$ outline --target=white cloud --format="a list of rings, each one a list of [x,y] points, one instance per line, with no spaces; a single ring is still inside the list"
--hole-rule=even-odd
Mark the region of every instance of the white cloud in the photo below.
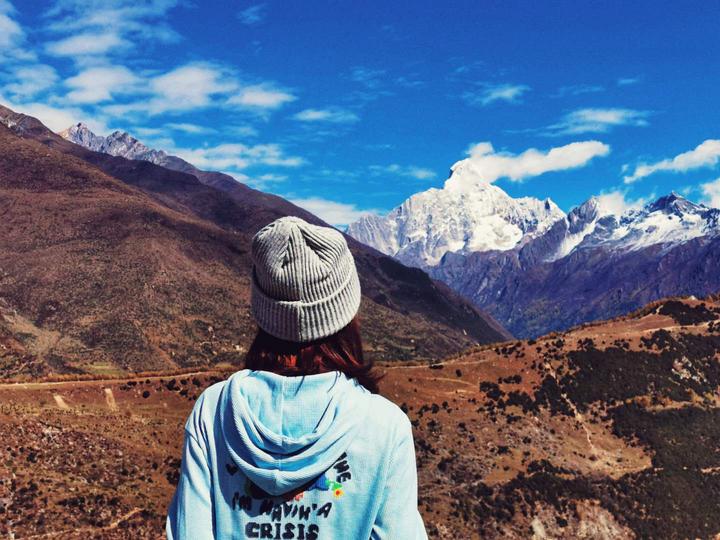
[[[550,97],[559,98],[567,96],[575,96],[584,94],[604,92],[605,88],[599,85],[577,84],[579,85],[570,85],[561,87]]]
[[[240,181],[256,189],[267,191],[271,191],[276,184],[284,182],[288,179],[288,176],[279,174],[271,173],[263,174],[255,176],[251,176],[243,175],[242,179],[238,179],[238,173],[234,172],[231,174]]]
[[[485,84],[483,90],[479,92],[475,92],[469,91],[464,93],[462,97],[468,104],[476,106],[486,106],[499,101],[504,101],[510,103],[518,103],[523,94],[532,89],[528,85],[516,84],[502,83],[504,84]]]
[[[17,12],[13,5],[8,0],[0,0],[0,62],[15,61],[36,61],[36,54],[25,46],[26,38],[25,32],[21,26],[14,18]]]
[[[569,144],[544,151],[531,148],[519,154],[513,154],[505,152],[496,152],[491,143],[487,142],[478,143],[471,146],[468,151],[471,166],[476,175],[487,182],[493,182],[501,178],[507,178],[513,181],[519,181],[548,172],[566,170],[584,166],[593,158],[605,156],[610,153],[610,146],[598,141],[583,141]],[[459,183],[465,177],[454,175],[445,184],[446,188],[459,189],[470,187]]]
[[[598,200],[601,211],[605,214],[610,214],[619,217],[628,211],[642,208],[645,205],[651,200],[654,199],[654,195],[633,199],[629,199],[626,190],[615,190],[602,193],[596,197]]]
[[[274,88],[268,85],[255,85],[242,88],[239,93],[231,97],[228,101],[229,104],[252,108],[271,109],[276,109],[287,103],[292,102],[298,98],[288,92]]]
[[[419,88],[425,86],[426,82],[420,79],[418,73],[406,73],[402,74],[390,73],[382,69],[377,69],[361,66],[355,66],[344,77],[360,85],[362,89],[353,91],[345,96],[346,101],[350,102],[367,103],[376,100],[381,97],[395,95],[397,88]],[[387,25],[380,29],[396,38],[395,29]]]
[[[175,68],[168,72],[151,78],[143,83],[143,91],[150,96],[128,103],[108,105],[105,109],[109,114],[120,116],[130,113],[143,113],[153,115],[168,112],[179,112],[207,107],[214,104],[221,105],[215,98],[222,97],[223,99],[231,92],[237,90],[237,83],[233,73],[226,68],[206,63],[190,63]]]
[[[137,135],[137,136],[153,138],[158,137],[166,133],[167,129],[163,128],[141,127],[133,127],[133,134]],[[174,144],[170,146],[170,147],[174,147]]]
[[[643,111],[621,108],[583,108],[568,113],[559,122],[548,127],[548,134],[557,135],[591,133],[605,133],[618,126],[648,126],[646,118],[651,114],[647,111]]]
[[[633,183],[641,179],[657,172],[665,172],[684,173],[691,169],[715,167],[720,160],[720,140],[712,139],[708,139],[701,143],[694,149],[680,154],[672,158],[666,159],[650,164],[643,163],[636,166],[633,173],[624,177],[624,182],[627,184]],[[630,168],[626,164],[625,169]]]
[[[94,56],[110,55],[136,47],[139,42],[146,46],[154,42],[169,42],[178,41],[181,37],[164,21],[168,11],[175,7],[177,0],[148,0],[141,2],[130,0],[108,0],[92,2],[85,0],[57,0],[51,8],[44,14],[47,21],[46,30],[63,37],[48,45],[48,52],[60,56],[69,56],[81,60]]]
[[[88,32],[82,34],[76,35],[57,41],[51,42],[46,45],[46,52],[51,55],[56,56],[80,57],[105,54],[110,51],[127,48],[131,43],[115,33],[93,32]]]
[[[206,106],[213,95],[221,94],[232,90],[237,86],[235,82],[226,78],[223,69],[208,64],[188,64],[175,69],[151,80],[151,87],[157,96],[155,106],[150,108],[160,112],[167,110],[191,108]]]
[[[360,66],[356,66],[351,71],[350,76],[351,80],[360,83],[368,89],[376,89],[383,85],[383,77],[386,73],[385,70],[380,70],[372,69]]]
[[[335,227],[344,227],[353,222],[358,220],[362,216],[374,213],[382,213],[376,210],[361,210],[355,204],[343,203],[333,201],[317,197],[311,197],[307,198],[291,198],[289,201],[314,214]]]
[[[376,100],[384,96],[391,96],[395,92],[389,89],[390,86],[404,83],[404,81],[400,82],[396,77],[388,77],[385,70],[374,69],[361,66],[357,66],[352,68],[346,77],[350,80],[360,85],[362,89],[354,90],[345,96],[346,101],[365,104]]]
[[[79,103],[96,103],[111,100],[114,94],[121,94],[136,90],[140,82],[140,78],[133,74],[130,70],[123,66],[106,66],[89,68],[66,80],[65,85],[72,89],[66,97],[70,102]]]
[[[54,68],[48,65],[42,64],[36,64],[19,67],[13,71],[12,76],[13,82],[5,86],[4,90],[15,96],[25,99],[34,97],[37,94],[53,86],[58,81],[58,75]]]
[[[238,17],[243,24],[250,26],[256,25],[265,20],[267,4],[261,4],[253,5],[239,12]]]
[[[427,180],[435,177],[436,176],[435,172],[429,169],[415,166],[405,166],[398,164],[391,164],[386,166],[372,165],[369,168],[372,175],[377,176],[387,174],[409,177],[419,180]]]
[[[277,183],[286,181],[288,178],[288,176],[279,174],[272,173],[263,174],[255,177],[258,181],[264,183]]]
[[[95,133],[104,133],[108,131],[107,125],[102,118],[88,118],[82,109],[71,107],[56,107],[50,106],[44,103],[34,102],[18,104],[11,101],[0,96],[0,103],[17,112],[25,114],[36,118],[53,131],[58,132],[79,121],[86,123]]]
[[[168,123],[164,125],[168,129],[190,134],[205,134],[214,133],[215,130],[207,127],[195,124],[189,123]]]
[[[283,148],[277,144],[269,144],[247,145],[235,143],[227,143],[216,146],[194,149],[173,149],[172,152],[201,169],[216,170],[227,170],[232,171],[245,169],[252,166],[261,165],[279,167],[297,167],[306,163],[302,157],[286,155]]]
[[[720,178],[700,185],[703,195],[703,202],[709,206],[716,208],[720,208]]]
[[[108,72],[119,76],[115,83],[124,83],[125,87],[116,86],[115,90],[132,90],[136,95],[134,100],[126,103],[116,103],[105,106],[106,113],[116,116],[122,116],[128,114],[147,114],[178,113],[210,107],[225,109],[244,109],[265,111],[275,109],[286,103],[293,101],[297,98],[284,90],[278,89],[270,82],[241,87],[236,71],[232,67],[204,62],[194,62],[179,66],[167,72],[137,81],[129,72],[122,74],[114,71]],[[98,97],[94,92],[86,97]],[[92,68],[99,70],[108,68]],[[107,98],[107,92],[102,97]]]
[[[250,125],[228,125],[224,126],[224,131],[228,133],[236,135],[242,137],[255,137],[259,135],[258,130],[254,127]]]
[[[0,4],[0,50],[12,47],[24,38],[24,32],[18,23],[11,17],[15,12],[14,7],[9,2],[3,1]]]
[[[626,77],[624,78],[619,78],[616,82],[617,86],[625,86],[632,85],[636,84],[640,82],[640,77]]]
[[[331,107],[323,109],[306,109],[294,115],[294,119],[304,122],[318,122],[341,123],[353,123],[359,121],[359,117],[354,112],[337,107]]]

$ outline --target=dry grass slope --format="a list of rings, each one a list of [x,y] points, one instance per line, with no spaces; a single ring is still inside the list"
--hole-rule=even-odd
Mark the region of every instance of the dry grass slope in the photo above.
[[[511,342],[456,356],[434,365],[388,365],[382,392],[405,410],[414,424],[420,483],[420,507],[432,538],[712,538],[720,532],[720,364],[720,303],[717,298],[704,301],[676,299],[657,303],[633,315],[534,340]],[[177,478],[183,420],[202,389],[229,372],[207,372],[108,380],[3,385],[0,392],[0,436],[7,454],[2,464],[0,535],[76,538],[158,538],[161,534],[164,512]]]

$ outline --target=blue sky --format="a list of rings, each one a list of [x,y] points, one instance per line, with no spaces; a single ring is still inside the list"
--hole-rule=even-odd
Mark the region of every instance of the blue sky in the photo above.
[[[491,167],[487,177],[514,196],[550,197],[566,211],[597,193],[623,208],[673,190],[720,207],[720,90],[720,2],[608,1],[474,1],[354,2],[350,1],[184,2],[174,0],[79,2],[72,0],[49,2],[0,0],[0,102],[38,117],[56,131],[82,120],[103,135],[115,129],[127,130],[147,144],[180,155],[202,168],[228,172],[242,181],[296,201],[336,224],[345,224],[367,211],[386,212],[417,191],[442,186],[451,165],[471,153]]]

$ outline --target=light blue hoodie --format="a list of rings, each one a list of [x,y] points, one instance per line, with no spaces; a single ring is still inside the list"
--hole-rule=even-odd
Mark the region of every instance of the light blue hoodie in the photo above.
[[[242,370],[209,388],[201,395],[187,421],[180,481],[168,515],[166,530],[169,540],[238,539],[295,539],[299,540],[364,539],[414,540],[427,538],[417,506],[417,477],[413,439],[409,419],[399,408],[384,398],[370,393],[355,380],[337,372],[299,377],[287,377],[263,371]]]

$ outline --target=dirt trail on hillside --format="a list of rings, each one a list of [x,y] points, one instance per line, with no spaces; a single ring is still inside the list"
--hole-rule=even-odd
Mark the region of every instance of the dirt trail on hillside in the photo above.
[[[62,410],[70,410],[71,408],[66,402],[62,396],[58,394],[54,394],[53,397],[58,407]]]
[[[71,529],[24,537],[25,540],[47,540],[61,538],[68,538],[70,534],[74,537],[80,537],[84,533],[88,533],[97,534],[104,531],[111,531],[116,529],[122,524],[141,512],[142,508],[134,508],[110,524],[104,527],[85,527],[77,529]]]
[[[184,378],[196,376],[209,376],[221,374],[229,374],[231,371],[207,370],[202,370],[186,373],[179,373],[169,372],[165,374],[160,373],[147,376],[140,376],[132,375],[127,377],[121,378],[92,379],[86,380],[71,380],[39,382],[8,382],[0,383],[0,389],[11,389],[34,390],[46,388],[61,387],[70,385],[74,388],[81,386],[96,386],[120,384],[129,382],[156,381],[169,378]]]
[[[104,388],[105,399],[109,409],[113,412],[117,411],[118,407],[113,393],[111,388],[108,387]]]

